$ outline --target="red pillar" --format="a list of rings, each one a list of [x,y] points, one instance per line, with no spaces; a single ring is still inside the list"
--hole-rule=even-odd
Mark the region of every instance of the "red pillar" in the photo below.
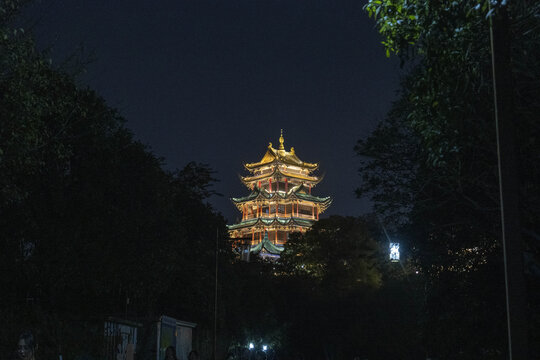
[[[270,177],[269,179],[269,191],[271,194],[272,190],[272,181]]]
[[[288,190],[288,180],[289,179],[285,178],[285,191],[287,194]]]

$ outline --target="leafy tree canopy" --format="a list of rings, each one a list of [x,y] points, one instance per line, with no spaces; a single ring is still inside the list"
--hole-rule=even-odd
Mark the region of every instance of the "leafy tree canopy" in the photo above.
[[[294,233],[286,244],[280,260],[288,271],[296,274],[309,276],[315,278],[325,287],[333,288],[337,290],[345,290],[356,286],[377,287],[381,286],[381,270],[377,262],[378,258],[378,245],[369,232],[366,223],[360,218],[332,216],[327,219],[322,219],[313,225],[313,227],[304,234]]]
[[[371,196],[385,222],[398,225],[396,230],[414,240],[416,261],[427,276],[425,337],[427,351],[443,358],[495,358],[504,351],[504,300],[501,296],[502,264],[495,124],[493,114],[493,95],[489,18],[505,11],[510,19],[512,85],[511,91],[515,106],[515,118],[521,200],[521,222],[531,257],[540,255],[538,219],[539,174],[538,169],[538,125],[540,77],[539,69],[540,57],[538,32],[540,4],[527,1],[442,1],[373,1],[366,5],[367,13],[376,19],[388,55],[398,53],[407,72],[398,99],[385,119],[369,137],[358,142],[355,150],[363,157],[360,172],[362,180],[357,192],[359,196]],[[537,278],[530,277],[530,299],[537,298]],[[470,316],[476,316],[476,324],[463,325]],[[489,315],[483,311],[484,306],[493,309]],[[446,329],[443,333],[433,332],[435,328]],[[448,319],[462,319],[453,325]],[[456,356],[455,348],[458,344],[461,348]],[[487,339],[479,333],[491,334]]]
[[[41,343],[40,350],[43,357],[56,357],[61,347],[64,356],[71,358],[82,354],[97,355],[101,351],[102,321],[108,315],[150,320],[163,313],[198,322],[202,333],[211,326],[215,277],[216,235],[220,234],[219,250],[221,267],[226,270],[230,263],[230,249],[226,243],[225,220],[205,202],[212,194],[213,172],[207,165],[191,163],[181,170],[171,173],[162,169],[162,160],[134,138],[120,114],[91,89],[78,87],[74,78],[51,64],[43,54],[36,50],[31,34],[12,27],[20,1],[3,1],[0,5],[0,195],[0,252],[1,276],[0,317],[4,324],[0,344],[3,353],[9,353],[14,347],[17,332],[26,327],[35,328]],[[81,345],[80,337],[89,340]]]

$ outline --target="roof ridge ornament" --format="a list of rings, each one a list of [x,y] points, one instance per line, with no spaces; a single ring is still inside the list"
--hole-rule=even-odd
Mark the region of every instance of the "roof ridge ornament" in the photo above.
[[[280,143],[279,150],[283,150],[285,149],[284,146],[283,129],[281,129],[281,134],[279,140]]]

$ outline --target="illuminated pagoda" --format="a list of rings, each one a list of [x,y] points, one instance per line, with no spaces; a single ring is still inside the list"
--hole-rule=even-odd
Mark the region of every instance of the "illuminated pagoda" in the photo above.
[[[319,197],[312,195],[312,189],[323,179],[313,174],[318,168],[318,164],[304,162],[299,159],[292,147],[286,152],[284,145],[283,131],[281,133],[278,150],[274,148],[270,142],[266,152],[260,162],[244,164],[245,169],[251,173],[247,176],[241,176],[241,181],[252,192],[244,197],[231,199],[242,214],[242,219],[239,223],[228,226],[230,235],[241,252],[242,259],[249,261],[249,257],[254,254],[264,257],[278,257],[291,232],[303,232],[308,229],[319,219],[319,215],[329,207],[332,201],[330,197]]]

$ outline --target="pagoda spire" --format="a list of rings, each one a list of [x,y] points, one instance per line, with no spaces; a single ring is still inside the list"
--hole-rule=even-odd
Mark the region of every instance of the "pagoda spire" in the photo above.
[[[283,150],[285,149],[284,146],[283,129],[281,129],[281,134],[279,140],[280,143],[279,150]]]

